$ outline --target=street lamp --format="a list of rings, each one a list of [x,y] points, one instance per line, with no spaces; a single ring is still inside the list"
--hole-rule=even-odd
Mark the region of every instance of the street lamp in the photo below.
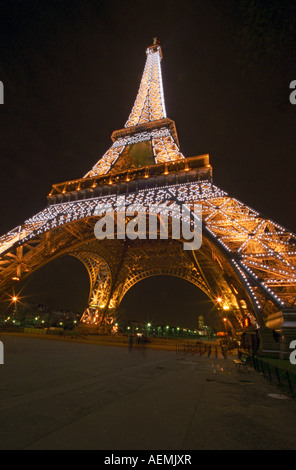
[[[148,337],[151,333],[151,329],[152,325],[151,322],[148,322],[146,325],[146,334]]]
[[[13,317],[15,317],[17,313],[17,304],[19,300],[17,295],[13,295],[11,298],[11,303],[15,304],[14,305],[13,313]]]
[[[227,319],[225,316],[223,319],[224,325],[225,333],[227,333],[226,322],[227,324]]]

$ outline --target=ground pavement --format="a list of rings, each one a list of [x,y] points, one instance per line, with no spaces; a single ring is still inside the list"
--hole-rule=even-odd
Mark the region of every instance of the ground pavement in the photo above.
[[[233,367],[233,358],[192,355],[177,355],[172,351],[153,350],[148,347],[118,347],[49,340],[41,338],[28,338],[15,335],[0,335],[5,351],[5,364],[0,366],[0,450],[22,449],[103,450],[170,450],[174,451],[226,449],[296,449],[296,400],[285,396],[279,388],[270,384],[253,369],[238,372]]]

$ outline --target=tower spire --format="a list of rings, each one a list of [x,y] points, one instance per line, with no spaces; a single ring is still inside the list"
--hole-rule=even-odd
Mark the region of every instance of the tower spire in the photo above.
[[[125,127],[129,127],[152,121],[166,118],[166,111],[164,98],[162,76],[160,63],[162,59],[162,51],[156,37],[153,40],[153,45],[148,47],[146,51],[147,58],[137,97]]]
[[[113,144],[93,168],[90,172],[85,175],[85,178],[90,178],[111,172],[119,172],[131,168],[137,168],[157,163],[173,161],[184,159],[184,157],[180,151],[177,133],[174,121],[167,118],[165,104],[161,68],[162,50],[159,42],[156,37],[153,40],[153,44],[146,49],[146,61],[138,93],[134,105],[124,128],[113,132],[112,136]]]

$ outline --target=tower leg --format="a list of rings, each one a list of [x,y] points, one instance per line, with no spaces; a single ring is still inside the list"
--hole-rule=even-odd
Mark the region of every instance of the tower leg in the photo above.
[[[289,310],[283,310],[269,316],[268,320],[266,324],[268,328],[263,329],[261,328],[262,341],[263,345],[262,350],[262,354],[267,356],[270,355],[274,355],[282,359],[288,359],[291,352],[290,345],[293,340],[296,340],[296,309],[291,309]]]
[[[86,330],[90,332],[107,332],[111,330],[114,319],[109,305],[111,288],[111,272],[108,263],[96,253],[86,252],[81,252],[73,254],[73,255],[82,261],[86,267],[88,271],[90,279],[90,293],[88,305],[81,318],[80,322],[79,329]]]
[[[282,328],[282,332],[280,344],[280,353],[279,355],[280,359],[289,359],[289,357],[293,349],[290,348],[290,346],[291,342],[296,340],[296,327],[292,328]]]
[[[269,328],[265,327],[261,327],[259,330],[258,336],[260,341],[258,351],[259,355],[268,357],[279,357],[280,349],[280,337],[275,334],[273,330]]]
[[[111,311],[105,309],[88,306],[84,312],[81,318],[79,326],[79,330],[84,331],[95,333],[100,333],[107,334],[111,332],[113,324],[115,321],[115,317]]]

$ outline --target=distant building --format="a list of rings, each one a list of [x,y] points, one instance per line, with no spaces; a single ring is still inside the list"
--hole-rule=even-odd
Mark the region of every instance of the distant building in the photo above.
[[[199,315],[198,318],[198,330],[203,330],[204,328],[204,317],[203,315]]]

